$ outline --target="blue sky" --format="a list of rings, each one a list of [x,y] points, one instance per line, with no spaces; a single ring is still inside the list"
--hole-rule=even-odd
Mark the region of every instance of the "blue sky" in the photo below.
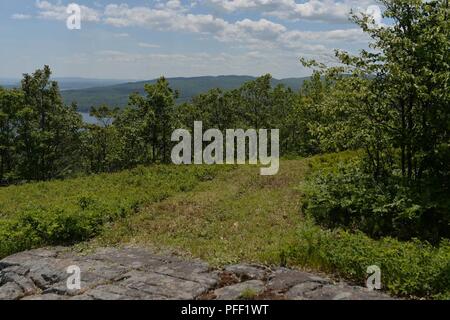
[[[357,27],[348,21],[348,12],[352,9],[364,12],[376,1],[368,0],[222,0],[165,1],[139,0],[126,1],[102,0],[93,1],[77,0],[70,1],[57,0],[1,0],[0,5],[0,78],[19,78],[22,73],[30,72],[46,64],[50,65],[56,77],[72,76],[94,78],[129,79],[149,79],[164,75],[169,77],[180,76],[243,74],[256,76],[269,73],[278,78],[310,75],[310,70],[303,69],[298,61],[298,57],[316,58],[323,61],[332,61],[333,49],[337,48],[355,52],[367,46],[367,38]],[[66,6],[73,2],[80,4],[82,13],[81,30],[68,30],[66,26]]]

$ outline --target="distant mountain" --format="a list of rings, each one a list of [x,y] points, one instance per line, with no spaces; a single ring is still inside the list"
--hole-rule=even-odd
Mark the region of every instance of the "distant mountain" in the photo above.
[[[16,86],[20,81],[16,79],[10,78],[0,78],[0,87],[8,88],[12,88]]]
[[[56,77],[52,79],[58,82],[61,91],[70,90],[78,90],[90,88],[95,87],[102,87],[115,85],[123,83],[130,80],[98,79],[93,79],[73,77]],[[0,78],[0,85],[7,88],[11,88],[20,86],[20,79]]]
[[[123,107],[127,105],[130,93],[136,92],[140,94],[144,94],[144,85],[148,83],[154,83],[158,80],[154,80],[135,82],[130,82],[108,86],[96,87],[78,90],[68,90],[61,92],[66,105],[76,101],[80,111],[87,111],[93,106],[104,104],[115,107]],[[188,102],[195,96],[215,88],[220,88],[224,90],[229,90],[238,88],[247,81],[255,80],[255,77],[247,76],[205,76],[199,77],[183,78],[185,77],[169,78],[168,80],[172,88],[179,91],[180,95],[178,103]],[[290,78],[286,79],[273,79],[272,85],[284,84],[294,90],[298,90],[307,78]]]

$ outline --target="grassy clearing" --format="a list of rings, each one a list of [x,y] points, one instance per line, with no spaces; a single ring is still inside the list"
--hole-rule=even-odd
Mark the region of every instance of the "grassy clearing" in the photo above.
[[[356,153],[344,153],[308,159],[282,161],[280,173],[273,177],[261,177],[257,168],[242,166],[230,172],[222,172],[216,179],[199,184],[191,191],[177,194],[160,202],[148,205],[137,214],[118,220],[90,244],[96,246],[130,243],[176,251],[204,259],[216,266],[239,262],[254,262],[272,265],[285,265],[334,274],[356,284],[365,285],[367,267],[373,265],[381,267],[384,289],[395,295],[413,297],[448,298],[450,285],[450,243],[445,240],[438,247],[417,240],[404,242],[389,238],[374,240],[362,233],[339,230],[330,231],[320,228],[308,217],[303,216],[301,209],[307,201],[303,194],[307,176],[329,164],[341,161],[349,161]]]
[[[295,188],[305,175],[307,166],[307,160],[287,160],[282,162],[279,174],[272,177],[259,176],[259,171],[256,167],[242,166],[233,171],[220,174],[216,179],[198,185],[191,191],[177,194],[158,203],[150,204],[137,214],[120,220],[96,239],[95,244],[104,245],[127,243],[134,243],[156,247],[176,249],[204,259],[215,265],[244,261],[272,264],[284,263],[283,248],[287,247],[295,241],[297,228],[302,222],[300,211],[300,194]]]

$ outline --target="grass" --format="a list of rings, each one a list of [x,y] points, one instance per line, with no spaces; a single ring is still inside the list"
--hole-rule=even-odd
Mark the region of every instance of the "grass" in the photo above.
[[[79,243],[80,249],[90,249],[100,246],[117,246],[135,244],[163,250],[167,249],[205,260],[214,266],[245,262],[272,265],[283,265],[330,273],[360,285],[364,285],[367,267],[374,264],[381,267],[383,288],[393,294],[411,297],[450,298],[450,240],[443,240],[440,247],[416,240],[404,242],[389,238],[374,240],[361,233],[322,229],[300,211],[306,200],[302,191],[306,177],[326,163],[349,159],[356,154],[344,153],[306,159],[282,160],[278,176],[261,177],[258,168],[253,166],[164,166],[142,167],[114,174],[97,175],[70,180],[31,184],[0,189],[0,257],[19,251],[46,245]]]
[[[96,245],[107,245],[125,243],[131,243],[163,248],[172,248],[206,260],[215,266],[243,261],[270,264],[279,264],[283,262],[283,249],[296,240],[296,229],[302,222],[300,211],[300,194],[295,188],[306,172],[306,160],[287,160],[282,162],[279,174],[271,177],[260,176],[257,167],[244,166],[230,172],[223,172],[215,179],[198,185],[191,191],[177,194],[163,201],[146,206],[138,214],[121,219],[94,241]]]
[[[240,294],[239,299],[242,300],[251,300],[255,299],[258,295],[258,293],[254,290],[250,288],[247,288]]]
[[[138,213],[143,206],[162,201],[175,194],[192,190],[198,183],[213,179],[220,171],[232,169],[229,167],[208,167],[204,166],[194,167],[162,166],[140,167],[119,173],[88,176],[82,178],[14,186],[0,189],[0,258],[16,252],[44,245],[69,244],[89,239],[99,234],[114,221]]]

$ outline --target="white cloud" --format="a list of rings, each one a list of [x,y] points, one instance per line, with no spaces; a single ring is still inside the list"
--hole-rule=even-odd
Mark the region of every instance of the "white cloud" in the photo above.
[[[106,6],[104,13],[104,22],[117,27],[125,27],[132,26],[145,27],[160,30],[187,31],[201,33],[211,33],[216,32],[224,28],[228,24],[225,20],[217,18],[209,14],[195,14],[185,13],[178,10],[167,7],[158,8],[140,7],[130,7],[126,4],[111,4]]]
[[[282,46],[291,48],[299,46],[294,42],[302,42],[301,47],[307,46],[306,42],[320,42],[324,41],[333,42],[343,41],[348,42],[362,42],[366,40],[362,32],[357,29],[343,29],[327,31],[319,31],[313,32],[309,31],[289,30],[283,25],[266,19],[252,20],[247,18],[233,22],[229,22],[221,18],[217,18],[210,14],[198,14],[186,13],[179,2],[175,5],[168,5],[169,1],[159,8],[139,7],[131,7],[126,4],[113,4],[106,6],[104,14],[104,22],[117,27],[125,27],[134,26],[160,30],[168,30],[180,32],[188,32],[209,35],[222,42],[244,43],[251,48],[271,48]],[[292,0],[209,0],[222,4],[226,9],[233,10],[254,6],[263,5],[274,10],[281,9],[273,4],[280,4],[299,6],[305,15],[326,15],[326,10],[321,8],[327,4],[331,6],[328,10],[333,11],[333,14],[339,15],[339,10],[331,10],[341,6],[345,7],[343,3],[330,0],[310,0],[301,5]],[[346,4],[354,0],[344,0]],[[318,44],[308,44],[316,46]]]
[[[157,63],[173,68],[175,63],[182,69],[185,63],[202,69],[207,62],[214,64],[223,62],[231,71],[232,65],[238,65],[244,68],[243,63],[249,63],[256,69],[258,60],[259,65],[272,63],[270,57],[278,60],[285,69],[286,65],[280,61],[285,58],[292,62],[293,57],[303,56],[328,57],[332,49],[345,47],[352,43],[362,44],[368,40],[362,31],[356,28],[319,31],[312,31],[293,29],[291,23],[286,25],[269,20],[267,15],[280,16],[288,15],[291,20],[300,17],[311,19],[323,19],[327,18],[339,20],[346,15],[349,5],[357,1],[351,0],[334,1],[330,0],[308,0],[302,4],[291,0],[203,0],[213,2],[231,12],[244,9],[260,9],[266,16],[255,20],[247,18],[231,21],[206,13],[192,13],[192,7],[187,7],[177,0],[157,1],[154,6],[131,6],[127,4],[111,4],[94,9],[82,6],[82,13],[91,21],[106,24],[118,28],[135,27],[163,31],[198,34],[201,38],[214,39],[229,45],[230,50],[217,56],[197,54],[151,54],[131,53],[113,50],[98,52],[95,56],[98,61],[104,63],[120,62],[129,65],[143,65],[152,60],[152,66]],[[66,19],[67,14],[63,5],[38,0],[36,4],[39,10],[39,17],[57,20]],[[158,44],[140,42],[136,45],[142,48],[160,48]],[[113,37],[128,37],[129,33],[115,33]],[[227,52],[241,52],[227,57]]]
[[[362,33],[356,29],[321,31],[313,32],[309,31],[289,30],[283,25],[266,19],[252,20],[247,18],[232,22],[216,17],[211,14],[194,14],[178,0],[171,0],[164,2],[160,1],[153,7],[146,7],[142,6],[132,7],[127,4],[110,4],[105,6],[103,12],[82,5],[82,14],[86,20],[103,23],[117,27],[141,27],[155,30],[196,33],[210,36],[219,41],[244,44],[252,50],[257,49],[282,47],[289,48],[304,47],[318,47],[316,42],[331,41],[361,42],[365,39]],[[303,3],[297,3],[293,0],[206,0],[231,11],[246,8],[263,8],[265,13],[282,16],[288,14],[293,17],[297,14],[301,16],[318,18],[327,16],[342,17],[356,0],[309,0]],[[66,7],[62,5],[55,5],[47,1],[37,0],[36,5],[40,11],[39,16],[50,19],[62,20],[67,18]],[[364,0],[361,2],[368,2],[372,0]]]
[[[245,19],[231,23],[220,18],[217,18],[210,14],[192,14],[166,8],[159,9],[144,7],[130,7],[126,4],[118,5],[115,4],[106,6],[104,22],[117,27],[127,27],[131,26],[144,27],[159,30],[168,30],[182,32],[187,32],[211,35],[215,38],[220,41],[228,42],[233,41],[254,43],[258,41],[263,41],[275,40],[282,33],[286,31],[286,27],[280,24],[274,23],[266,19],[255,20]]]
[[[53,4],[47,1],[36,0],[36,6],[39,10],[38,15],[40,18],[52,20],[58,20],[62,21],[67,19],[71,15],[67,13],[67,6],[60,4]],[[101,16],[100,12],[96,10],[80,4],[81,12],[81,17],[82,21],[93,22],[101,22]]]
[[[160,45],[148,43],[142,42],[138,43],[138,46],[144,48],[160,48]]]
[[[12,19],[17,20],[26,20],[32,18],[32,16],[27,14],[26,14],[16,13],[18,14],[13,14],[11,17]]]
[[[303,41],[318,42],[358,42],[363,42],[367,40],[366,36],[361,29],[357,28],[351,29],[342,29],[326,31],[300,31],[296,30],[292,31],[288,31],[281,36],[281,41],[285,43],[294,43]]]
[[[374,4],[375,0],[308,0],[300,2],[293,0],[205,0],[213,5],[229,12],[235,12],[239,10],[253,10],[258,11],[266,15],[277,17],[281,19],[298,20],[310,20],[346,23],[348,22],[349,14],[352,9],[359,11],[365,12],[369,5]]]

